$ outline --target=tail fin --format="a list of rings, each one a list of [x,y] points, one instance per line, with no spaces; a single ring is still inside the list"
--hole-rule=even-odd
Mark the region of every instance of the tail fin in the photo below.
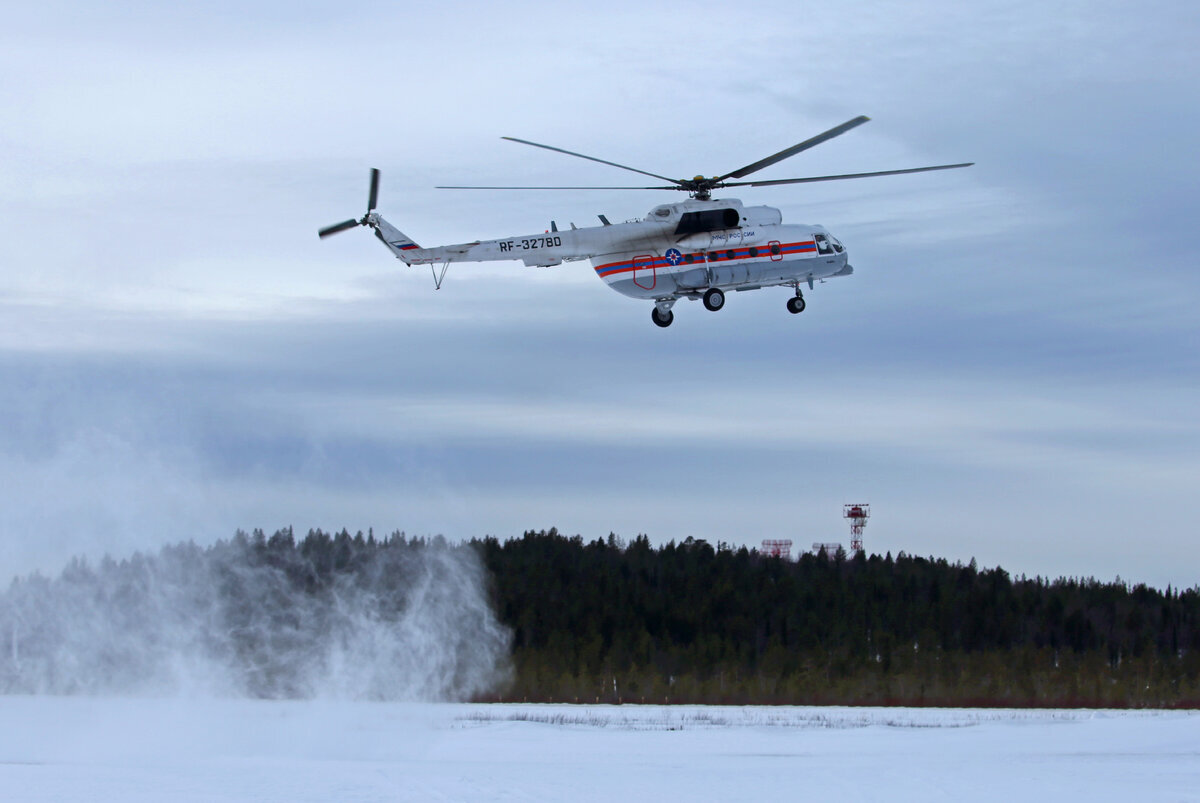
[[[396,256],[407,264],[411,264],[409,257],[409,252],[420,249],[418,245],[407,236],[376,214],[370,214],[369,223],[374,228],[375,234]]]

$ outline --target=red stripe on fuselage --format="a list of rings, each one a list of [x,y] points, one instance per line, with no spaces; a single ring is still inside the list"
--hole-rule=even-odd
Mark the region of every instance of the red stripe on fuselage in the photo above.
[[[755,255],[751,256],[749,247],[742,247],[727,249],[714,249],[682,255],[681,261],[673,265],[662,256],[646,261],[638,261],[635,266],[634,260],[626,260],[597,266],[593,269],[603,278],[637,269],[662,268],[678,268],[686,265],[690,265],[737,261],[747,259],[768,259],[772,256],[769,246],[759,247],[754,245]],[[816,252],[815,241],[806,241],[781,244],[781,255]],[[718,259],[705,259],[705,254],[718,255]],[[692,257],[691,263],[686,260],[688,256]],[[732,259],[727,255],[733,253]]]

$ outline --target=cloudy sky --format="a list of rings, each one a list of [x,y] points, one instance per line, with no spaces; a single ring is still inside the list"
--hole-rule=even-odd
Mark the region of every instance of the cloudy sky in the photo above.
[[[1192,238],[1199,209],[1200,11],[1186,2],[963,2],[479,4],[336,3],[48,3],[7,10],[0,49],[0,571],[57,571],[70,554],[122,555],[187,538],[206,544],[241,527],[351,528],[466,537],[554,526],[571,533],[732,542],[848,540],[841,504],[871,502],[867,548],[997,564],[1016,574],[1091,576],[1187,586],[1200,583],[1194,516],[1200,476],[1200,281]],[[786,222],[823,223],[847,244],[856,274],[817,286],[803,316],[786,314],[786,289],[732,295],[720,314],[681,301],[670,330],[652,326],[648,306],[609,291],[583,262],[541,270],[514,263],[453,266],[440,292],[425,269],[406,269],[363,230],[318,242],[315,229],[363,213],[370,166],[384,172],[380,211],[423,246],[533,232],[560,225],[632,218],[675,196],[644,192],[506,193],[435,191],[435,183],[626,183],[628,173],[500,140],[517,136],[680,177],[729,171],[861,114],[873,122],[764,172],[763,179],[975,160],[970,170],[740,192],[743,201],[780,207]]]

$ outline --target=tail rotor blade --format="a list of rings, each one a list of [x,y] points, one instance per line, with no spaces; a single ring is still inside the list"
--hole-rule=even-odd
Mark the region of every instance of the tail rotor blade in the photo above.
[[[370,184],[367,213],[360,219],[352,219],[320,229],[318,233],[320,238],[324,238],[360,225],[374,225],[371,215],[375,208],[377,203],[380,178],[380,171],[372,167],[370,177]]]
[[[359,220],[351,219],[337,224],[320,229],[318,233],[320,238],[325,238],[332,235],[355,227],[361,224]]]
[[[377,168],[371,168],[371,176],[369,198],[367,211],[370,212],[374,210],[376,206],[379,186],[380,172]]]

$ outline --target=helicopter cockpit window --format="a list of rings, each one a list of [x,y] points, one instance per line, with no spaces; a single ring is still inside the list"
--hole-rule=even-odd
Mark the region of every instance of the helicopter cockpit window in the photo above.
[[[817,233],[819,234],[814,234],[814,240],[819,254],[827,255],[833,253],[833,249],[825,235]]]
[[[741,216],[737,209],[729,208],[683,213],[674,234],[681,236],[689,234],[707,232],[738,227],[741,220]]]

